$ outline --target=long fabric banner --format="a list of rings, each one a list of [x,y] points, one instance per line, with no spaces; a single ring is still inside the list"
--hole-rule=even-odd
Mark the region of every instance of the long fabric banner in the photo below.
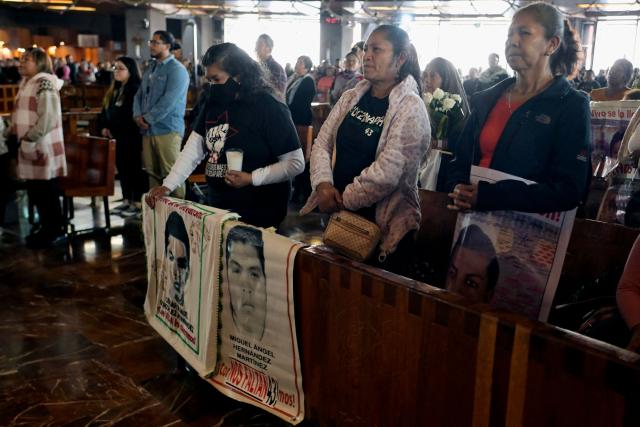
[[[255,405],[293,424],[297,424],[304,419],[304,398],[296,334],[293,292],[293,266],[296,254],[302,245],[283,236],[237,222],[230,222],[224,225],[224,244],[218,258],[221,274],[218,278],[218,285],[221,291],[220,344],[217,372],[210,381],[222,393],[235,399]]]
[[[148,286],[144,307],[146,316],[151,326],[202,376],[210,375],[215,370],[217,351],[217,326],[218,295],[214,279],[219,275],[218,265],[212,261],[218,259],[222,242],[222,225],[228,220],[237,218],[236,214],[178,199],[162,198],[152,210],[143,202],[143,223],[147,258]]]
[[[599,206],[597,217],[599,221],[621,224],[634,227],[640,226],[640,178],[638,174],[636,161],[629,157],[625,164],[618,164],[618,151],[622,142],[624,134],[635,112],[640,105],[640,101],[611,101],[607,102],[591,102],[591,123],[594,175],[607,178],[607,188]]]
[[[295,324],[293,289],[293,272],[295,257],[302,244],[271,232],[236,221],[237,215],[221,210],[177,199],[165,198],[157,203],[155,209],[144,207],[144,226],[149,284],[145,304],[145,314],[152,327],[204,378],[225,395],[261,408],[293,424],[297,424],[304,419],[304,398]]]
[[[543,321],[547,320],[558,283],[575,216],[575,210],[540,214],[514,211],[492,211],[486,212],[474,211],[459,214],[456,226],[450,264],[446,284],[447,289],[460,293],[479,302],[485,302],[497,308],[503,308]],[[494,170],[473,166],[471,172],[471,182],[476,183],[480,181],[495,182],[507,179],[513,179],[532,184],[532,182]]]
[[[591,102],[591,143],[593,172],[594,176],[601,177],[606,177],[617,164],[617,155],[626,129],[635,111],[640,105],[640,101],[632,100],[619,101]]]

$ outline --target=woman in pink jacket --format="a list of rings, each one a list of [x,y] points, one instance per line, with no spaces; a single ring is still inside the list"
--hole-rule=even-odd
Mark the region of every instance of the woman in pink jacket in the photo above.
[[[64,146],[59,92],[63,82],[54,75],[51,61],[45,51],[39,48],[30,48],[21,56],[19,69],[22,79],[15,103],[15,107],[12,117],[12,130],[19,142],[17,173],[18,177],[25,180],[29,198],[38,210],[41,228],[27,237],[27,245],[36,248],[48,246],[63,234],[63,222],[58,179],[66,175],[67,169]]]
[[[345,92],[333,109],[319,132],[312,151],[310,164],[313,193],[300,213],[308,213],[317,207],[321,212],[330,213],[345,208],[377,223],[383,233],[378,258],[386,269],[397,270],[395,264],[410,247],[413,241],[413,231],[420,227],[420,209],[417,186],[418,165],[428,149],[430,138],[430,126],[426,109],[420,97],[420,71],[415,50],[404,30],[390,25],[377,27],[367,41],[363,58],[364,78],[354,89]],[[393,252],[393,257],[387,258]]]

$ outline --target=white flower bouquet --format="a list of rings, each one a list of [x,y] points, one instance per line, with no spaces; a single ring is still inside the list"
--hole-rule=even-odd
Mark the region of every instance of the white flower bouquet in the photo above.
[[[424,94],[423,99],[429,113],[431,123],[432,137],[437,140],[443,140],[447,138],[449,134],[449,130],[459,123],[465,117],[461,107],[462,99],[460,95],[456,94],[451,94],[438,88],[433,93],[427,92]]]

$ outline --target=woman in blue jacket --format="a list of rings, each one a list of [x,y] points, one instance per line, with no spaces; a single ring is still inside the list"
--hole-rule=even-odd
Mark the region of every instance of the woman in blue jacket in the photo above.
[[[580,44],[574,31],[556,8],[546,3],[533,3],[518,10],[512,19],[505,47],[507,61],[516,74],[515,78],[508,79],[473,97],[472,113],[458,142],[455,159],[451,164],[448,186],[452,201],[449,208],[455,210],[516,210],[530,212],[545,212],[569,210],[576,207],[584,196],[590,172],[590,114],[588,98],[571,87],[565,76],[573,74],[581,52]],[[517,180],[506,180],[495,183],[481,182],[477,185],[469,183],[470,165],[479,165],[521,177],[537,183],[528,185]]]

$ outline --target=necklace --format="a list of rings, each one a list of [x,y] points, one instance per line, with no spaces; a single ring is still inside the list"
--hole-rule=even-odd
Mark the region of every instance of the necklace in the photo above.
[[[507,104],[510,114],[513,113],[512,108],[512,93],[515,86],[516,85],[512,85],[507,91]],[[529,96],[525,98],[525,101],[537,95],[545,90],[552,84],[554,80],[552,78],[550,81],[546,83],[543,87],[537,90]]]

